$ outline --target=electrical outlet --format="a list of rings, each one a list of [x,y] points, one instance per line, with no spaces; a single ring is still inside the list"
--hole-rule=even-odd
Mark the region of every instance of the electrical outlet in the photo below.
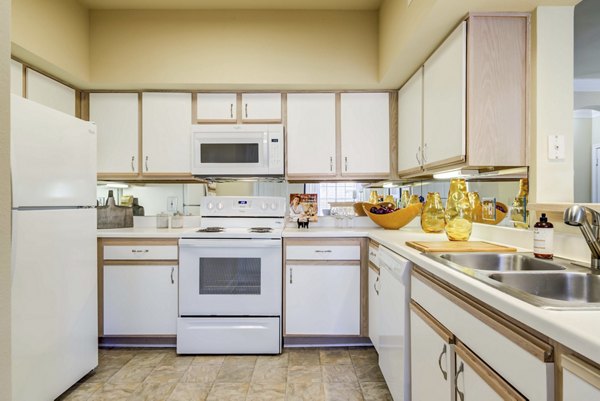
[[[178,207],[178,197],[174,196],[170,197],[167,197],[167,211],[172,212],[173,212],[177,211]]]

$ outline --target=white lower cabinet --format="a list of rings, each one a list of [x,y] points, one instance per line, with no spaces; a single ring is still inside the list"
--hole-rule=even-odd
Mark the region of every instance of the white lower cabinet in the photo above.
[[[176,335],[177,307],[177,264],[159,265],[135,265],[104,265],[104,335]]]
[[[285,331],[287,335],[360,335],[360,266],[359,261],[355,264],[315,264],[311,263],[301,264],[293,264],[288,262],[286,266],[285,289]]]
[[[600,400],[600,369],[585,362],[574,356],[563,356],[561,365],[562,367],[562,401],[583,401]]]
[[[380,303],[379,295],[380,283],[380,273],[371,266],[369,267],[368,276],[368,318],[369,336],[372,343],[376,350],[379,352],[379,323],[380,315],[379,317]]]

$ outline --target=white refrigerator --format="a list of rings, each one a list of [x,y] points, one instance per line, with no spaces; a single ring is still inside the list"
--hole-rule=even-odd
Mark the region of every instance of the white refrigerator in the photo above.
[[[13,399],[17,401],[34,401],[53,400],[98,365],[97,329],[96,168],[96,130],[95,125],[12,94],[11,103],[12,248],[12,367]]]

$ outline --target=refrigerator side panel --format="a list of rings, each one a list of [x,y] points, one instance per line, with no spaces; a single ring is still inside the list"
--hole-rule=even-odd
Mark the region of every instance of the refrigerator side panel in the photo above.
[[[24,207],[51,207],[92,206],[96,204],[96,126],[92,123],[81,120],[12,94],[11,99],[11,170],[13,186],[13,208]]]
[[[13,395],[15,400],[53,400],[97,366],[98,362],[97,321],[97,288],[96,209],[81,209],[77,210],[41,210],[13,211],[12,324]]]

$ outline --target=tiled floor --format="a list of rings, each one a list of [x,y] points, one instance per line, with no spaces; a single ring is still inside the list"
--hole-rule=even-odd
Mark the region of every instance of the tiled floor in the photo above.
[[[273,400],[340,401],[364,400],[369,401],[392,400],[377,363],[377,355],[373,348],[323,348],[285,349],[283,354],[275,356],[177,356],[173,349],[100,349],[98,369],[58,399],[62,401],[138,400],[151,401],[252,400],[269,401]]]

